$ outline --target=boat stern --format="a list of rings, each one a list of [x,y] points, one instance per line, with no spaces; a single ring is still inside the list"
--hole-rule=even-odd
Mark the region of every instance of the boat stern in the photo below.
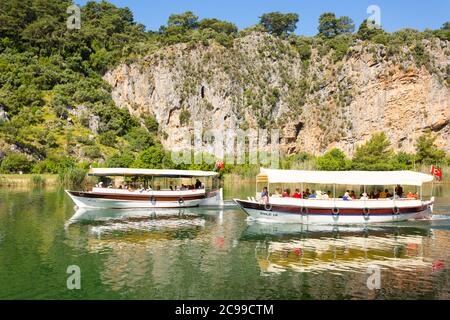
[[[200,206],[206,206],[223,207],[224,203],[223,198],[223,188],[220,188],[220,189],[214,192],[214,190],[211,195],[212,196],[208,196],[201,201],[199,205]]]

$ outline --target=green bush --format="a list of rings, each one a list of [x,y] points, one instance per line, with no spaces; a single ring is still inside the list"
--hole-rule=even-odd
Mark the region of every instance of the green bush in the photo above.
[[[30,171],[32,167],[32,161],[29,160],[25,155],[17,153],[10,153],[5,156],[1,162],[0,167],[0,172],[3,173],[16,173],[21,172],[26,173],[30,172]]]
[[[99,137],[99,142],[104,145],[110,147],[116,147],[116,143],[117,141],[116,137],[116,133],[112,131],[107,131],[105,132],[100,134]]]
[[[153,146],[153,147],[148,148],[139,154],[137,159],[133,162],[133,167],[140,168],[154,168],[158,169],[162,168],[162,164],[165,156],[163,151],[159,148]]]
[[[83,154],[87,157],[91,159],[97,159],[101,157],[101,152],[99,147],[97,146],[87,146],[83,147]]]
[[[327,152],[322,156],[318,157],[317,162],[317,166],[319,170],[332,171],[338,171],[349,170],[351,166],[351,162],[341,150],[336,148],[334,148]]]
[[[188,124],[191,116],[191,114],[188,109],[183,109],[180,113],[179,117],[181,126],[182,125],[184,125]]]
[[[105,163],[107,167],[114,168],[130,168],[135,160],[135,155],[130,152],[123,152],[125,153],[116,154],[111,157],[107,159]]]
[[[130,144],[130,148],[134,151],[140,151],[149,147],[153,145],[154,144],[154,140],[152,135],[144,128],[140,127],[136,127],[131,129],[129,133],[124,137],[129,143]]]
[[[144,123],[149,132],[156,133],[158,132],[159,125],[157,121],[154,116],[150,115],[144,117]]]

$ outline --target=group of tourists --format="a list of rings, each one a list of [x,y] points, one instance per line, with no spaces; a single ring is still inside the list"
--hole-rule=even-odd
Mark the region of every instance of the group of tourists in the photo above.
[[[181,186],[169,186],[170,191],[182,191],[187,190],[204,189],[205,185],[198,179],[197,178],[195,184],[191,185],[187,185],[181,184]],[[142,183],[141,183],[137,189],[139,192],[148,191],[153,191],[152,185],[148,185],[146,189]],[[126,183],[118,185],[118,189],[125,190],[134,191],[133,189],[129,187],[127,183]],[[96,188],[105,188],[104,182],[100,182],[95,185]],[[160,191],[161,190],[161,186],[160,185],[156,185],[155,189],[156,191]],[[107,187],[108,188],[113,190],[114,186],[111,182]]]
[[[318,191],[312,190],[312,193],[308,188],[304,191],[300,192],[300,191],[297,187],[292,195],[289,188],[283,189],[282,193],[280,188],[276,188],[274,193],[270,195],[270,197],[281,198],[313,199],[326,199],[333,198],[331,191],[323,192],[319,190]],[[388,189],[376,189],[378,190],[373,190],[369,193],[364,192],[357,196],[354,190],[347,190],[340,198],[346,201],[356,200],[359,198],[360,200],[385,199],[393,198],[394,194],[391,194]],[[399,185],[395,186],[395,196],[398,198],[403,198],[404,193],[403,188]],[[269,193],[267,187],[264,187],[261,196],[261,200],[266,203],[269,198]],[[419,199],[420,197],[418,193],[407,192],[406,199]]]

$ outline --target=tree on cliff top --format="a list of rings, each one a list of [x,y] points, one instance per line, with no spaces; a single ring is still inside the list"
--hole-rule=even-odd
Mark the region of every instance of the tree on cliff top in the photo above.
[[[272,12],[264,14],[260,17],[260,23],[265,29],[268,33],[273,34],[279,36],[285,36],[290,34],[294,32],[296,28],[296,24],[298,23],[299,19],[298,14],[294,13],[289,13],[285,14],[278,12]]]
[[[370,40],[374,38],[376,36],[385,33],[383,29],[379,28],[374,28],[376,27],[369,28],[368,21],[366,18],[361,24],[357,32],[357,35],[359,39],[364,40]]]
[[[187,30],[192,29],[196,29],[198,26],[198,16],[194,15],[192,11],[187,11],[181,14],[173,14],[169,16],[168,23],[167,22],[168,27],[179,27],[183,28]]]
[[[318,27],[319,35],[323,36],[326,38],[332,38],[340,34],[347,33],[352,33],[355,27],[352,19],[348,16],[344,16],[337,18],[334,13],[327,12],[329,13],[323,13],[319,18],[319,25]]]
[[[199,23],[199,29],[210,29],[215,31],[219,33],[223,33],[230,34],[235,33],[239,30],[238,29],[235,24],[226,21],[222,21],[217,19],[213,19],[205,18],[207,19],[202,19]]]

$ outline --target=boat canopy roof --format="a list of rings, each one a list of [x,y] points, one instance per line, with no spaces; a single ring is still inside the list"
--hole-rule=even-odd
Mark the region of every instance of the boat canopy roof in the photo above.
[[[91,168],[88,173],[88,175],[93,176],[150,176],[173,177],[213,177],[218,175],[218,172],[207,171],[185,170],[161,169],[144,169],[122,168]]]
[[[260,173],[257,177],[257,182],[282,183],[311,183],[326,184],[349,185],[395,185],[399,184],[408,185],[420,186],[424,183],[433,181],[433,176],[427,174],[411,171],[314,171],[292,170],[282,170],[261,168]]]

